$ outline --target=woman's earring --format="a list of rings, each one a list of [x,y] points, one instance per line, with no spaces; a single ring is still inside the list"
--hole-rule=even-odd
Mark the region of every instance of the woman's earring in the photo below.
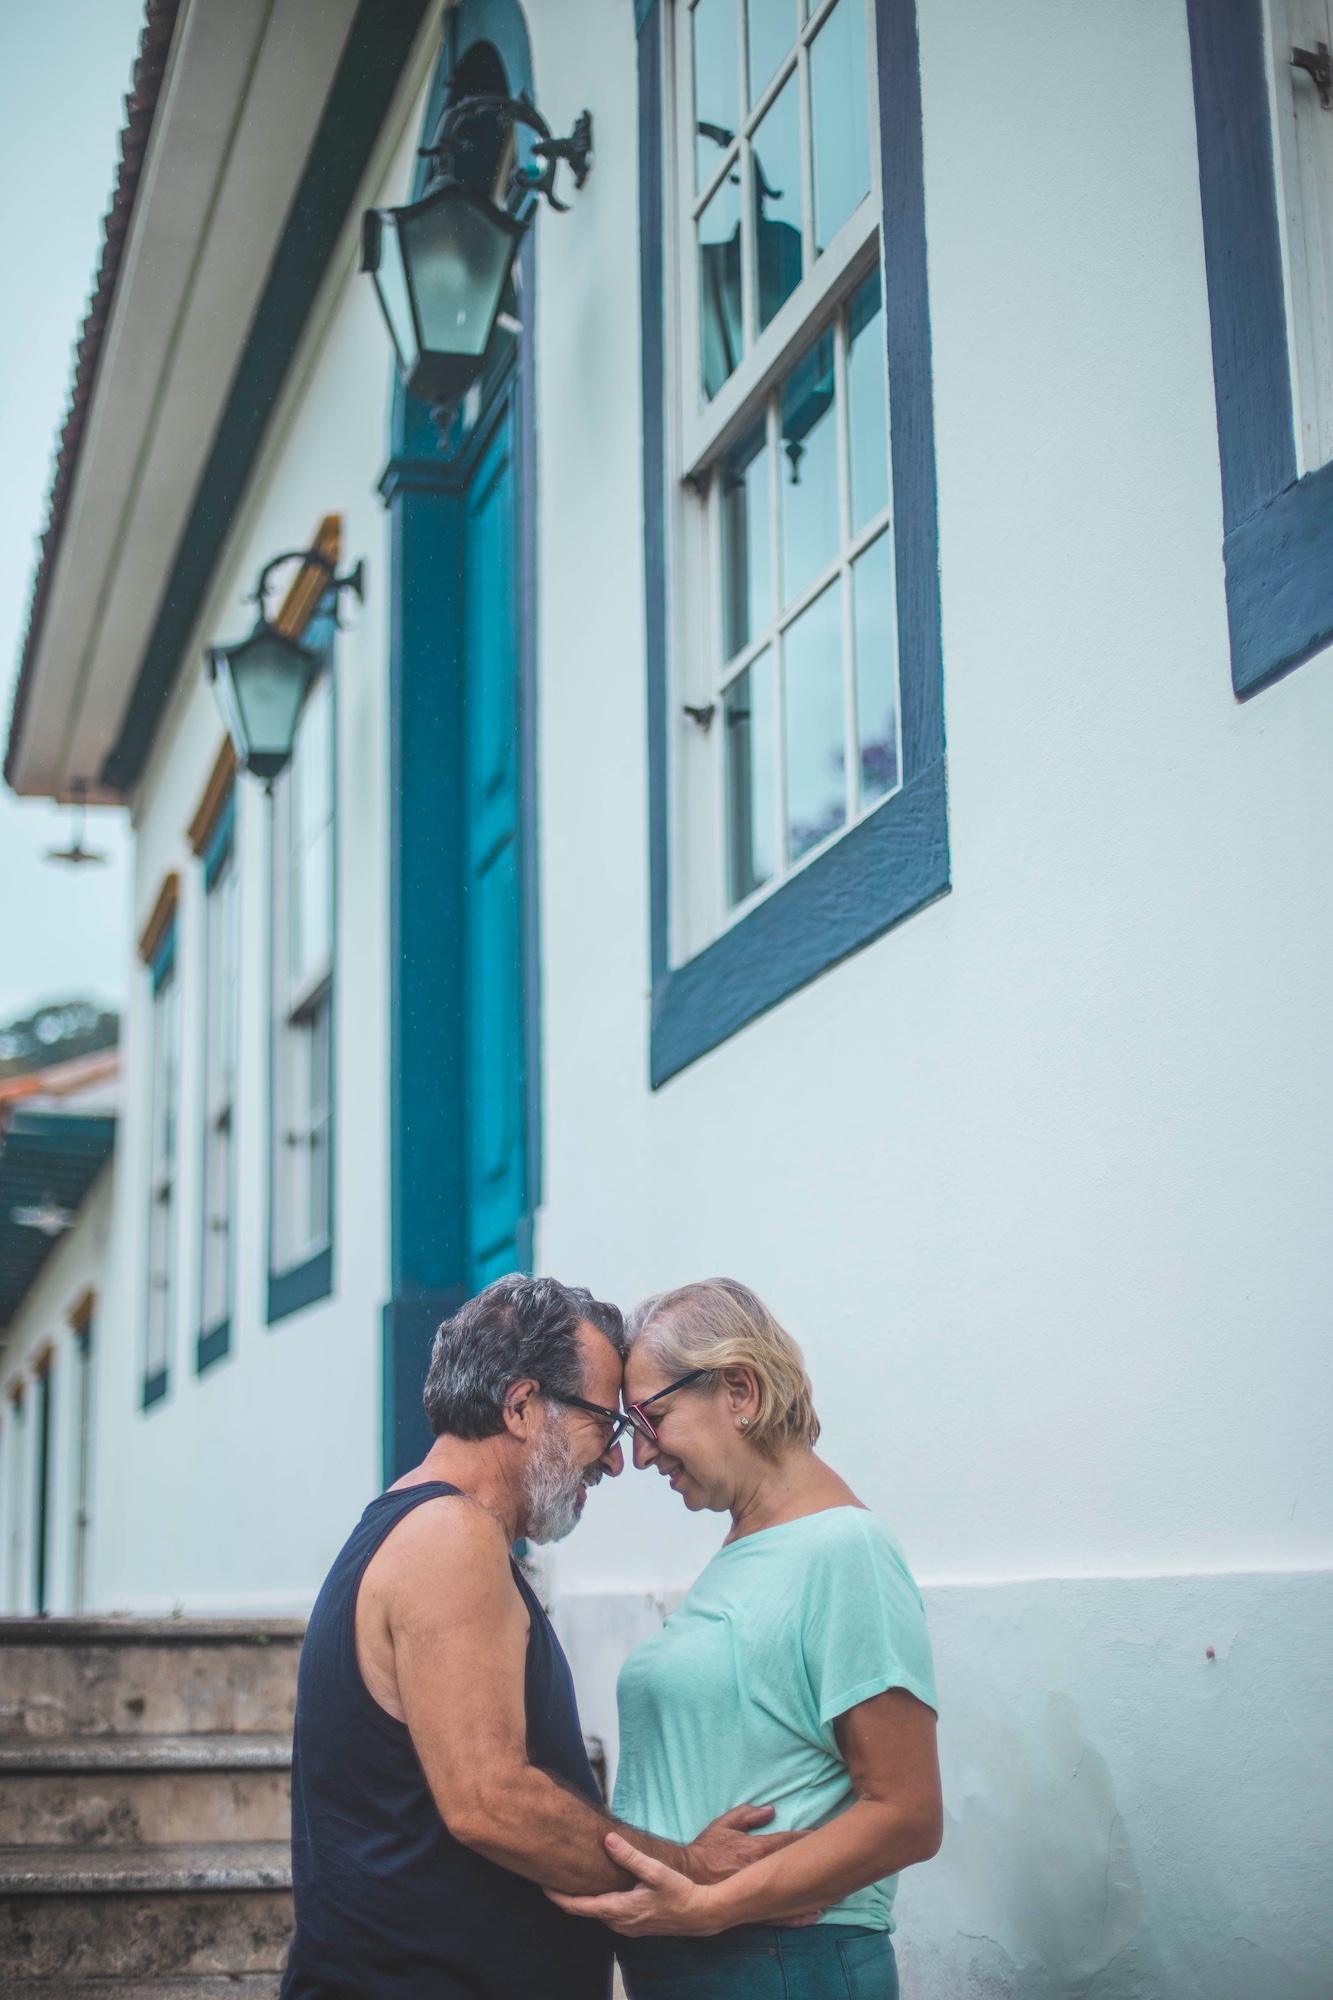
[[[751,1420],[748,1416],[742,1415],[738,1420],[738,1427],[742,1430],[748,1429]]]

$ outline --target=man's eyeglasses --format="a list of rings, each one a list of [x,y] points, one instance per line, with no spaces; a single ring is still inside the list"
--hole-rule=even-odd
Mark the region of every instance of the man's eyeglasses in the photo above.
[[[640,1402],[628,1404],[623,1411],[596,1404],[580,1397],[544,1391],[552,1400],[577,1409],[598,1419],[608,1427],[609,1433],[606,1449],[610,1451],[628,1428],[633,1430],[655,1446],[660,1440],[654,1420],[647,1414],[648,1408],[675,1392],[700,1380],[711,1371],[701,1368],[690,1371]]]

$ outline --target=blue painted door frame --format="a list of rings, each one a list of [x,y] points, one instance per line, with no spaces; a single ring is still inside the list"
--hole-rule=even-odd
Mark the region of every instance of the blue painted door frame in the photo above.
[[[467,1284],[470,1292],[531,1260],[526,1182],[525,1071],[519,705],[513,397],[506,392],[468,478],[463,504],[462,617],[465,671],[464,726],[464,941],[466,1120],[464,1176],[467,1225]]]
[[[438,1322],[490,1277],[531,1263],[531,1212],[538,1196],[537,983],[534,823],[533,244],[529,235],[520,254],[521,333],[514,367],[490,386],[486,407],[462,448],[446,451],[425,408],[395,388],[391,423],[392,457],[379,487],[390,513],[390,1295],[382,1314],[382,1462],[386,1485],[420,1458],[429,1443],[420,1394],[430,1342]],[[446,39],[422,129],[432,134],[455,70],[482,42],[501,58],[510,90],[532,89],[525,36],[515,0],[466,0],[445,17]]]

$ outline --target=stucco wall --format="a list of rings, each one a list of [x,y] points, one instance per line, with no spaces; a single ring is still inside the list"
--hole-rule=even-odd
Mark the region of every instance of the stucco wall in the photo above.
[[[539,745],[544,1160],[539,1263],[622,1300],[722,1268],[758,1285],[807,1347],[831,1458],[901,1535],[926,1589],[939,1658],[949,1829],[942,1857],[903,1889],[904,1985],[921,1996],[1320,1995],[1333,1980],[1333,1949],[1311,1872],[1329,1857],[1315,1786],[1332,1787],[1317,1635],[1333,1540],[1329,1402],[1333,820],[1326,800],[1333,680],[1321,659],[1240,707],[1229,690],[1216,432],[1185,17],[1182,3],[920,0],[954,889],[653,1094],[647,1087],[647,901],[634,50],[629,0],[547,0],[529,7],[537,97],[557,126],[592,108],[596,164],[571,213],[537,225]],[[244,944],[237,1307],[233,1356],[200,1380],[192,1374],[199,1160],[182,1153],[179,1364],[165,1405],[140,1416],[137,1305],[104,1344],[96,1553],[100,1600],[141,1610],[302,1607],[378,1476],[379,1308],[387,1289],[386,521],[372,490],[386,452],[387,348],[348,242],[197,640],[243,630],[242,598],[262,560],[338,508],[371,590],[339,645],[338,1217],[335,1299],[264,1327],[265,801],[241,788]],[[550,1567],[589,1728],[615,1747],[614,1670],[717,1544],[719,1523],[686,1516],[661,1484],[631,1474],[601,1491]],[[220,737],[211,697],[190,665],[137,801],[137,906],[146,911],[165,868],[182,870],[186,1102],[197,1087],[200,882],[183,834]],[[128,1303],[142,1290],[144,1102],[130,1087],[112,1249]],[[365,198],[396,199],[406,184],[423,74],[404,87],[395,155]],[[134,981],[127,1074],[145,1076],[145,980]]]
[[[100,1389],[99,1421],[103,1429],[96,1574],[99,1603],[113,1610],[306,1610],[325,1568],[380,1479],[380,1312],[387,1291],[387,712],[388,522],[375,488],[386,458],[390,363],[370,286],[356,275],[354,231],[349,229],[330,271],[135,802],[135,909],[143,920],[168,870],[181,875],[177,960],[182,1016],[176,1344],[167,1399],[141,1412],[143,1262],[146,1249],[150,980],[137,964],[131,975],[117,1247],[127,1279]],[[235,1292],[230,1353],[200,1376],[193,1365],[199,1318],[204,883],[185,836],[222,739],[222,723],[202,670],[203,647],[245,636],[255,615],[245,600],[264,561],[281,550],[307,546],[322,515],[342,514],[344,566],[366,560],[365,605],[344,593],[334,662],[337,789],[335,961],[334,1290],[329,1298],[267,1325],[269,969],[269,799],[254,779],[238,781],[236,846],[240,883],[239,1083],[236,1116]],[[410,174],[424,73],[417,64],[383,140],[366,198],[403,200]]]
[[[623,64],[624,93],[593,98],[600,159],[574,217],[541,238],[543,1007],[547,1067],[542,1264],[621,1298],[722,1268],[755,1283],[806,1345],[831,1458],[901,1534],[926,1588],[939,1656],[950,1827],[942,1857],[902,1894],[904,1982],[917,1995],[1324,1994],[1333,1982],[1333,1941],[1311,1870],[1329,1862],[1328,1672],[1316,1639],[1333,1539],[1329,1394],[1333,825],[1327,780],[1333,677],[1321,658],[1241,707],[1229,682],[1217,442],[1184,6],[920,4],[954,890],[652,1095],[646,1087],[647,939],[640,518],[606,502],[636,478],[639,362],[612,302],[635,268],[632,148],[630,9],[601,0],[576,46],[535,9],[535,71],[543,99],[563,111],[586,93],[588,46]],[[716,1545],[718,1523],[689,1518],[659,1482],[627,1474],[553,1561],[588,1724],[614,1746],[613,1660]]]

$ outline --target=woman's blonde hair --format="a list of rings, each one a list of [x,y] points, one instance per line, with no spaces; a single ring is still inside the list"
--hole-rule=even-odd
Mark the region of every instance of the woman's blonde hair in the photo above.
[[[759,1390],[759,1410],[746,1436],[770,1457],[789,1445],[812,1447],[821,1432],[800,1347],[753,1290],[733,1279],[717,1278],[687,1285],[646,1298],[629,1315],[625,1329],[628,1347],[645,1339],[655,1358],[674,1375],[698,1368],[716,1372],[728,1367],[747,1367],[754,1373]]]

